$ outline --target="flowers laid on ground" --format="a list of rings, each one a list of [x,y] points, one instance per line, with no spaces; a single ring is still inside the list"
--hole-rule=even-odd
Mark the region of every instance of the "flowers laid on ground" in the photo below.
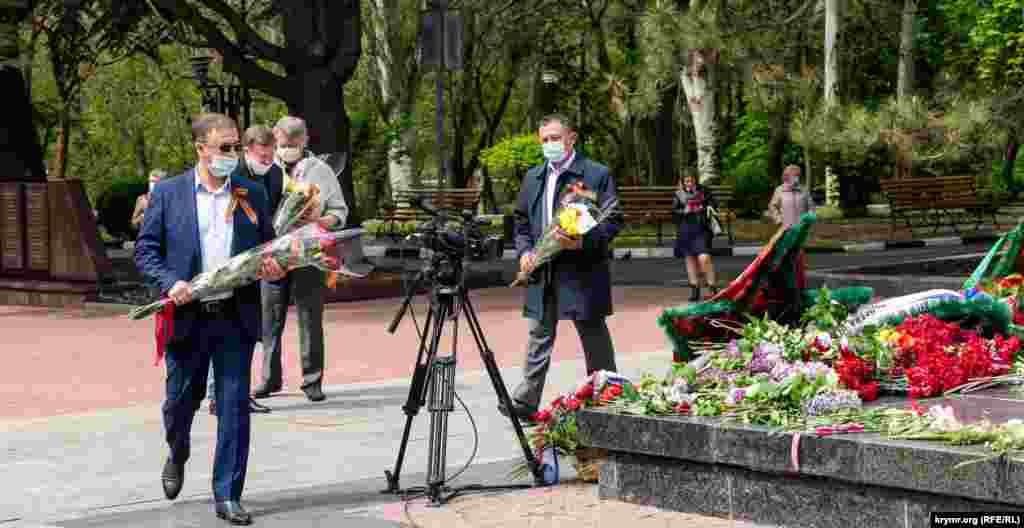
[[[525,286],[528,282],[530,274],[544,264],[555,258],[563,249],[557,234],[579,240],[595,227],[609,218],[618,209],[618,200],[612,196],[602,196],[595,191],[586,188],[580,179],[566,188],[561,195],[556,213],[553,215],[556,221],[551,222],[534,247],[535,260],[533,269],[519,273],[512,286]]]
[[[194,301],[248,285],[258,280],[264,259],[268,256],[276,260],[286,271],[309,266],[356,277],[361,276],[344,267],[344,258],[351,249],[352,242],[363,233],[362,228],[331,232],[314,222],[254,248],[234,256],[217,269],[199,274],[190,281]],[[132,319],[141,319],[162,311],[173,305],[169,298],[164,297],[156,302],[136,308],[129,314]]]
[[[906,313],[903,319],[881,318],[889,323],[860,326],[856,334],[847,334],[847,309],[836,306],[827,289],[820,290],[815,305],[804,313],[803,326],[789,327],[765,317],[752,319],[744,325],[719,320],[718,329],[727,329],[735,336],[726,343],[704,347],[702,355],[687,363],[676,363],[665,377],[644,376],[637,384],[610,383],[597,376],[589,378],[572,393],[561,396],[535,417],[542,423],[530,438],[538,454],[549,448],[565,455],[581,450],[576,425],[576,411],[598,404],[625,414],[718,417],[731,421],[796,430],[809,430],[821,435],[880,432],[890,437],[941,440],[956,444],[983,443],[1006,450],[1024,449],[1024,423],[961,425],[947,408],[922,409],[916,405],[910,410],[863,406],[885,393],[927,398],[955,391],[964,392],[999,383],[1024,381],[1024,364],[1020,338],[992,333],[992,327],[984,325],[986,305],[973,305],[961,299],[946,300],[956,309],[933,303],[939,314],[956,315],[959,322],[943,321],[934,315]],[[936,296],[933,292],[913,299],[911,305]]]

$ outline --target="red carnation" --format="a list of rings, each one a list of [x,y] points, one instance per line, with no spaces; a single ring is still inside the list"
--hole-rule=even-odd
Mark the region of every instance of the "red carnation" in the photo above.
[[[586,400],[592,398],[594,393],[594,387],[592,382],[588,382],[578,389],[575,394],[575,397],[580,400]]]
[[[535,413],[532,418],[535,421],[543,423],[546,423],[551,420],[552,414],[550,410],[545,409]]]
[[[571,411],[578,411],[581,406],[581,402],[573,396],[566,403],[566,407]]]

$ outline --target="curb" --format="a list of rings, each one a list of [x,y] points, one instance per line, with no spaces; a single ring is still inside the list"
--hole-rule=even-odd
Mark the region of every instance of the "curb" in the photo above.
[[[805,253],[858,253],[880,251],[895,249],[907,249],[929,247],[965,245],[979,243],[992,243],[999,239],[999,234],[980,234],[982,235],[951,236],[899,241],[879,241],[831,246],[810,246],[805,248]],[[645,259],[673,259],[673,247],[630,247],[628,248],[613,248],[614,260]],[[760,253],[763,245],[740,245],[726,248],[713,248],[711,252],[712,256],[755,256]],[[397,252],[398,248],[390,248],[383,246],[371,246],[363,248],[367,257],[382,257]],[[514,260],[517,252],[512,249],[505,249],[501,260]],[[414,258],[422,255],[423,250],[407,249],[408,256]]]

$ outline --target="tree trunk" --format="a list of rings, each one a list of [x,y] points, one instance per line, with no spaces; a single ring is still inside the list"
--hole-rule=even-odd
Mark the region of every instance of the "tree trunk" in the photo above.
[[[897,96],[900,103],[906,102],[912,96],[914,81],[914,24],[917,8],[917,0],[904,0],[900,41]]]
[[[307,122],[309,137],[308,147],[315,153],[329,155],[329,163],[338,174],[340,184],[345,200],[349,207],[349,212],[346,227],[357,227],[362,223],[362,217],[356,205],[350,158],[350,121],[346,112],[342,82],[325,67],[294,73],[296,92],[292,92],[285,101],[290,114],[303,118]]]
[[[401,126],[404,116],[414,111],[415,97],[405,97],[401,90],[413,90],[417,84],[411,75],[418,77],[418,72],[406,72],[406,54],[408,50],[403,49],[400,40],[401,18],[398,0],[370,0],[371,24],[376,49],[374,64],[378,74],[376,80],[382,107],[382,118],[392,126]],[[414,185],[412,179],[413,173],[410,153],[414,148],[415,134],[403,128],[389,147],[387,155],[387,168],[388,180],[391,192],[408,189]]]
[[[1001,173],[1002,180],[1008,189],[1013,190],[1017,188],[1014,176],[1014,172],[1016,160],[1019,148],[1019,142],[1016,137],[1011,136],[1008,142],[1006,154]]]
[[[59,119],[59,126],[57,138],[56,152],[54,164],[55,173],[50,178],[55,179],[64,180],[66,175],[68,154],[69,150],[71,121],[70,110],[66,102],[65,107],[61,111]]]
[[[840,18],[841,0],[825,0],[825,70],[824,97],[826,106],[831,107],[838,103],[839,87],[838,54],[837,48],[840,38]]]
[[[678,86],[674,85],[671,89],[664,92],[661,99],[661,105],[654,124],[655,134],[653,154],[654,158],[655,182],[662,185],[669,185],[674,183],[675,141],[674,136],[675,128],[675,107],[678,95]]]
[[[688,58],[685,70],[681,75],[681,81],[693,122],[697,146],[697,169],[700,182],[716,179],[720,176],[719,147],[717,133],[715,87],[714,79],[715,67],[718,63],[719,53],[717,49],[700,48],[687,51]]]
[[[784,97],[780,108],[770,114],[770,135],[768,145],[768,176],[773,182],[777,178],[781,178],[783,170],[783,159],[785,147],[789,140],[789,131],[793,102],[790,97]],[[810,175],[805,175],[804,182],[810,185]]]

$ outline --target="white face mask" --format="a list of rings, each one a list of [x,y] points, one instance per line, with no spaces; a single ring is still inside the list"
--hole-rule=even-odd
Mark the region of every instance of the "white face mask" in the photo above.
[[[250,160],[249,163],[251,169],[254,174],[261,176],[265,175],[269,171],[273,164],[266,164],[256,161]]]
[[[295,146],[283,146],[277,148],[277,157],[286,163],[296,163],[302,156],[302,148]]]
[[[156,184],[156,182],[151,182],[153,181],[149,182],[149,192],[152,192]]]
[[[565,155],[565,150],[564,143],[560,141],[551,141],[543,144],[542,148],[544,157],[549,161],[554,162],[561,160]]]

